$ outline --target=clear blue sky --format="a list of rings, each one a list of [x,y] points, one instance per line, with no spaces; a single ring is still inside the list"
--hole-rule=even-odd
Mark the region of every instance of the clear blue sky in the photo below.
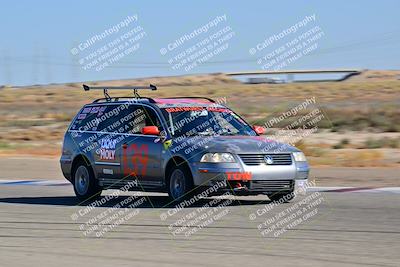
[[[188,74],[182,70],[173,70],[167,62],[168,58],[160,54],[160,49],[182,35],[192,31],[219,15],[227,14],[227,24],[234,30],[235,36],[230,42],[227,50],[212,59],[213,63],[203,65],[194,69],[193,73],[251,70],[261,69],[256,62],[257,58],[250,55],[249,49],[269,36],[285,29],[308,15],[316,14],[317,18],[316,24],[322,28],[325,35],[319,42],[319,48],[311,55],[300,59],[285,69],[326,68],[341,68],[400,69],[400,1],[360,1],[300,1],[173,1],[31,1],[5,0],[1,2],[0,15],[0,84],[24,85],[127,78]],[[127,56],[113,66],[98,72],[94,70],[83,70],[69,50],[79,43],[119,22],[128,16],[136,14],[140,17],[137,23],[143,27],[147,36],[140,42],[141,48],[135,53]]]

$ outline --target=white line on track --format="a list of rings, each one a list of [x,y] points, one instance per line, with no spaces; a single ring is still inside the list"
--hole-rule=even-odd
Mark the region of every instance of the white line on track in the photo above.
[[[311,187],[306,190],[313,192],[325,192],[348,193],[400,193],[400,187],[376,187],[378,188],[372,187]],[[6,180],[0,179],[0,185],[10,185],[14,186],[21,185],[28,186],[26,185],[33,186],[63,186],[70,185],[69,181],[59,180],[14,180],[16,179],[10,180]]]

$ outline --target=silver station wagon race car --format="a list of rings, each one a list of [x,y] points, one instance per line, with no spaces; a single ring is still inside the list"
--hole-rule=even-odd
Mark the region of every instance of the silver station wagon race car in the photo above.
[[[83,106],[73,120],[65,134],[60,162],[63,174],[73,185],[77,197],[83,201],[100,195],[102,190],[123,188],[136,191],[167,192],[172,200],[182,200],[195,192],[207,190],[212,195],[218,195],[229,191],[237,195],[248,195],[265,194],[272,200],[290,201],[294,196],[294,190],[308,181],[309,166],[303,153],[292,146],[267,139],[263,134],[265,129],[259,126],[251,126],[243,119],[229,108],[210,99],[201,97],[152,98],[138,96],[138,89],[157,90],[153,84],[148,87],[91,87],[84,85],[84,90],[100,89],[104,90],[105,97]],[[109,89],[133,89],[134,97],[110,97],[108,93]]]

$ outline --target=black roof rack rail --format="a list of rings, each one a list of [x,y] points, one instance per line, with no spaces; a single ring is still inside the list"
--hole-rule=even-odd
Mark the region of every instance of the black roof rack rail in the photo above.
[[[162,99],[203,99],[208,101],[212,103],[216,103],[213,99],[206,97],[193,97],[189,96],[187,97],[171,97],[159,98]]]
[[[103,90],[103,91],[106,101],[110,101],[113,99],[109,96],[108,91],[109,90],[133,90],[134,96],[134,98],[138,98],[137,99],[141,98],[139,94],[138,95],[138,90],[146,89],[149,90],[157,90],[157,88],[156,86],[151,84],[148,86],[118,86],[114,87],[106,86],[90,86],[83,84],[83,88],[85,91],[94,90]]]
[[[103,101],[110,102],[114,101],[114,102],[125,99],[129,100],[133,98],[131,97],[111,97],[109,98],[100,98],[93,101],[93,103],[97,103]],[[154,99],[149,97],[136,97],[133,99],[138,100],[148,100],[150,104],[151,103],[156,103]]]

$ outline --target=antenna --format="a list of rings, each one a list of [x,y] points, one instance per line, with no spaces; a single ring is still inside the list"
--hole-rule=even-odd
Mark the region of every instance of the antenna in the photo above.
[[[148,90],[157,90],[157,88],[156,86],[151,84],[148,86],[128,86],[114,87],[90,86],[83,84],[83,88],[85,91],[94,90],[103,90],[104,95],[107,101],[111,101],[111,98],[109,94],[108,95],[108,90],[133,90],[133,94],[136,99],[140,98],[138,91],[139,90],[147,89]]]

